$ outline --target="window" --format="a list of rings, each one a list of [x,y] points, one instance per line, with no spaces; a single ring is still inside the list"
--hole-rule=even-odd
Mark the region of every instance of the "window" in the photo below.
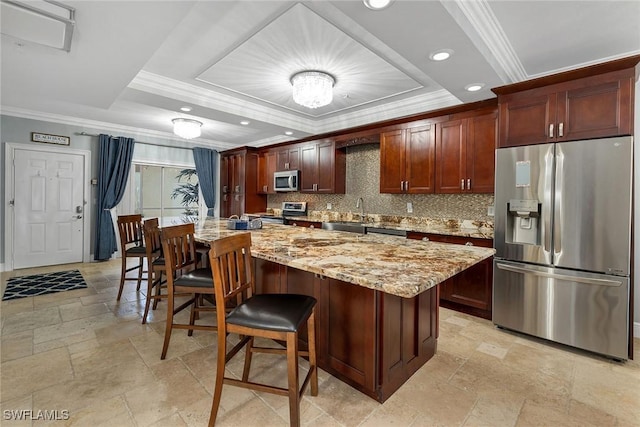
[[[134,194],[135,212],[140,213],[145,217],[157,217],[161,218],[187,216],[197,216],[200,208],[200,200],[198,180],[194,167],[179,167],[138,164],[134,164]]]

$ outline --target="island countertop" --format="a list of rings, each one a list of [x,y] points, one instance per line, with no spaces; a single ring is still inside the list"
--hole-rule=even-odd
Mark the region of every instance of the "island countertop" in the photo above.
[[[252,255],[258,258],[402,297],[411,298],[421,293],[494,254],[494,249],[414,240],[376,235],[367,235],[264,223],[262,229],[252,230],[228,230],[226,219],[207,218],[196,225],[196,239],[204,243],[242,232],[250,232],[252,236]]]

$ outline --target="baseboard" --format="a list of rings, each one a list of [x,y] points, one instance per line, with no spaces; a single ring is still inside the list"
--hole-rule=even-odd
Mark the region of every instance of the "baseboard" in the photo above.
[[[5,269],[5,265],[4,263],[0,263],[0,272],[4,272],[5,271],[4,267]]]
[[[633,327],[633,334],[634,338],[640,338],[640,322],[634,322]]]

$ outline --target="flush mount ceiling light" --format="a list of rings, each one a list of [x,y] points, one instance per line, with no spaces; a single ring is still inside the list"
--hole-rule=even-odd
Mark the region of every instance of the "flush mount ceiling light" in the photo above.
[[[304,71],[293,75],[290,80],[293,87],[293,100],[298,104],[311,109],[318,108],[330,104],[333,99],[333,87],[335,83],[335,79],[330,75],[326,73],[318,71]]]
[[[192,107],[188,106],[182,106],[184,107],[180,107],[180,110],[184,112],[188,112],[192,111]]]
[[[176,135],[186,139],[192,139],[200,136],[202,123],[196,120],[181,118],[176,118],[172,120],[173,124],[173,131]]]
[[[0,7],[0,15],[2,16],[1,33],[25,41],[51,47],[69,52],[75,23],[75,12],[74,8],[53,0],[28,1],[2,0]]]
[[[473,83],[466,86],[465,85],[465,90],[472,92],[478,91],[482,89],[485,86],[484,83]]]
[[[447,49],[443,49],[430,53],[429,58],[434,61],[443,61],[449,59],[453,53],[453,50]]]
[[[363,0],[363,2],[367,8],[371,9],[372,10],[381,10],[387,7],[391,4],[393,0]]]

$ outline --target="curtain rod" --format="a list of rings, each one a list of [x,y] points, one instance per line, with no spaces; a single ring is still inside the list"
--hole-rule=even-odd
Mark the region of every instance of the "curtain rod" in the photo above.
[[[182,147],[163,144],[157,143],[153,143],[143,142],[135,140],[136,145],[137,144],[148,145],[164,147],[168,148],[181,149],[188,150],[192,150],[192,148],[188,148]],[[89,133],[82,131],[84,132],[77,132],[74,134],[78,135],[95,137],[99,137],[99,134],[93,134]]]

